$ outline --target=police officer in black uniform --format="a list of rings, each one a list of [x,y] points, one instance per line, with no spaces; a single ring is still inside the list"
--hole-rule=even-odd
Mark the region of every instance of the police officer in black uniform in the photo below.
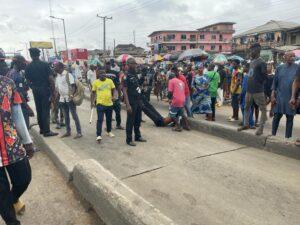
[[[133,141],[132,136],[133,127],[134,128],[135,138],[135,142],[146,142],[146,140],[142,138],[140,131],[142,112],[141,89],[139,83],[139,79],[137,74],[136,69],[137,64],[134,58],[127,59],[128,70],[126,75],[123,81],[123,93],[127,111],[126,134],[126,143],[130,146],[137,146]]]

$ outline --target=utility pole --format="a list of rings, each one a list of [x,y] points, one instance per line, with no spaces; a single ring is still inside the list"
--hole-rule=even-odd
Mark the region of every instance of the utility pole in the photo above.
[[[134,29],[133,31],[133,42],[135,46],[136,44],[136,34]]]
[[[51,39],[53,40],[54,50],[56,58],[58,56],[57,52],[56,43],[56,39],[54,33],[54,27],[53,18],[51,16],[53,16],[52,13],[52,4],[51,0],[49,0],[49,5],[50,13],[51,21],[52,37]]]
[[[114,45],[113,50],[113,56],[115,59],[115,38],[113,41],[113,47]]]
[[[106,20],[111,20],[114,18],[105,16],[100,16],[98,13],[97,16],[98,17],[102,19],[103,19],[103,49],[105,54],[106,48]]]
[[[49,16],[54,19],[61,20],[63,24],[64,33],[65,45],[66,51],[67,61],[69,61],[69,55],[67,41],[66,33],[65,22],[64,18],[60,18],[52,16]]]

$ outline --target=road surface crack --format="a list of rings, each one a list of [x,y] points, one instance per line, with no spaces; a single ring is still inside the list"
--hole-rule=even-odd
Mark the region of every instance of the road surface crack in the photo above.
[[[141,175],[155,171],[163,168],[167,166],[165,165],[166,166],[162,166],[147,170],[139,173],[128,176],[121,178],[121,180],[125,180],[129,178],[135,177]]]
[[[204,158],[217,155],[222,154],[223,154],[227,153],[241,150],[249,148],[249,146],[242,146],[244,147],[240,147],[235,149],[219,152],[206,155],[200,156],[195,157],[187,161],[193,161],[197,159]]]

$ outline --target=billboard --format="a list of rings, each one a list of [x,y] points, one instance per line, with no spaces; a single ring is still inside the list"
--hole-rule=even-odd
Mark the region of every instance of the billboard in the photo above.
[[[30,47],[32,48],[47,49],[51,49],[53,48],[52,43],[53,42],[42,42],[34,41],[30,41]]]

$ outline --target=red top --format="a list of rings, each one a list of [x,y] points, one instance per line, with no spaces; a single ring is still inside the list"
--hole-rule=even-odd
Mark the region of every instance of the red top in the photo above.
[[[184,75],[180,74],[178,77],[178,79],[182,81],[184,83],[185,87],[185,96],[189,96],[190,94],[189,86],[186,79]]]
[[[11,109],[14,104],[18,104],[23,103],[19,94],[16,90],[16,86],[12,80],[6,77],[0,76],[0,136],[0,167],[6,166],[14,163],[23,159],[26,155],[25,151],[18,136],[16,129],[15,124],[12,118],[12,114]]]
[[[185,100],[185,93],[184,95],[185,86],[183,82],[177,78],[174,78],[170,80],[168,86],[168,91],[172,93],[173,97],[172,96],[172,101],[171,105],[175,107],[180,107],[180,108],[184,106]]]

